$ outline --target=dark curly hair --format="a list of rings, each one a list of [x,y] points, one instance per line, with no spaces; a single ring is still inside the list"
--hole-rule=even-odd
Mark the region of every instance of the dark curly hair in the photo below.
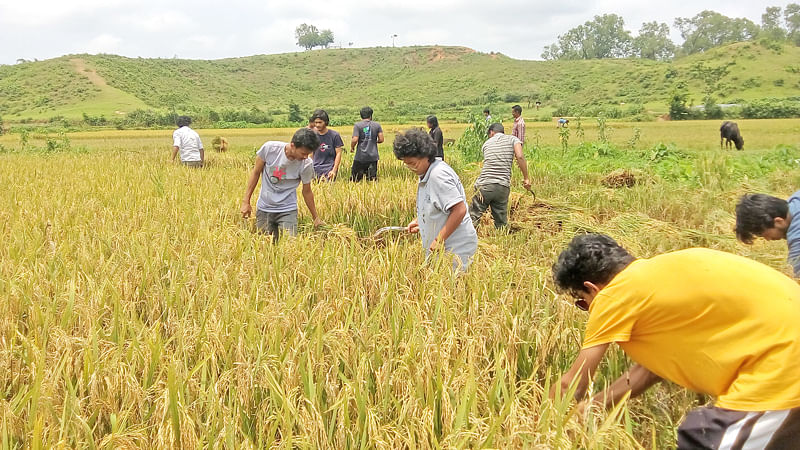
[[[763,234],[766,230],[774,227],[774,219],[779,217],[785,219],[787,218],[789,210],[787,200],[764,194],[746,194],[741,197],[735,208],[736,214],[736,221],[735,232],[737,237],[740,241],[748,244],[752,243],[754,238]]]
[[[184,126],[189,126],[192,122],[191,118],[188,116],[182,115],[184,116],[178,116],[176,121],[176,125],[180,128]]]
[[[609,236],[601,234],[588,234],[576,235],[565,250],[561,252],[556,263],[552,266],[553,278],[558,289],[575,297],[579,297],[581,292],[586,292],[584,282],[588,281],[594,284],[607,284],[615,276],[636,259]]]
[[[432,163],[436,158],[437,148],[429,134],[424,130],[420,128],[413,128],[403,133],[398,133],[395,138],[393,145],[393,151],[397,159],[401,159],[405,157],[419,157],[426,158]]]
[[[308,128],[301,128],[296,131],[293,136],[291,142],[297,148],[304,148],[311,152],[312,152],[318,148],[320,144],[319,138],[316,132]]]

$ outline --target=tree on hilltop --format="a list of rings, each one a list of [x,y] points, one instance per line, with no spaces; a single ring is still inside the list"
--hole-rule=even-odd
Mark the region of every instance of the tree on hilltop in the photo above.
[[[790,3],[785,7],[783,12],[788,38],[797,45],[800,45],[800,4],[794,3]]]
[[[643,23],[638,35],[633,40],[633,44],[634,54],[642,58],[657,60],[668,60],[674,55],[675,49],[675,45],[669,37],[670,29],[666,23],[652,22]]]
[[[297,41],[297,45],[309,50],[315,47],[322,47],[327,48],[330,44],[334,42],[334,37],[331,30],[320,30],[315,26],[304,23],[296,27],[295,34]]]
[[[769,39],[777,41],[785,40],[787,36],[786,31],[782,25],[782,20],[781,7],[776,6],[774,7],[767,7],[765,13],[762,14],[761,19],[761,35]]]
[[[679,29],[684,42],[682,46],[683,53],[688,54],[703,52],[715,47],[730,43],[753,40],[759,33],[761,28],[756,24],[747,18],[730,18],[714,11],[705,10],[691,18],[676,18],[674,24]]]
[[[615,14],[596,15],[592,20],[570,30],[566,33],[558,36],[558,42],[545,47],[542,57],[549,60],[562,59],[574,60],[583,59],[595,59],[625,57],[630,55],[631,51],[632,38],[629,32],[624,29],[624,21],[622,17]]]

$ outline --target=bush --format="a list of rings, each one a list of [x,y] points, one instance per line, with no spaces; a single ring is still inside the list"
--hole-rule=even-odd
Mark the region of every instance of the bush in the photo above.
[[[776,118],[795,118],[800,117],[800,102],[796,101],[773,99],[761,99],[745,104],[742,108],[742,116],[745,118],[759,119]]]
[[[483,160],[482,146],[488,137],[487,133],[488,125],[483,117],[475,115],[470,115],[468,120],[471,125],[467,127],[462,135],[455,144],[455,148],[463,155],[466,162],[475,162]]]

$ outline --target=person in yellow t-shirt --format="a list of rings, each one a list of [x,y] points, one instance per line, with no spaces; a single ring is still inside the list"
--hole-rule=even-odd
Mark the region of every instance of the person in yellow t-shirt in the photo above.
[[[751,448],[795,448],[800,437],[800,285],[785,275],[758,262],[732,254],[703,248],[681,250],[645,259],[636,259],[610,237],[599,234],[583,234],[575,237],[553,266],[553,275],[557,288],[575,297],[575,305],[589,313],[583,345],[573,365],[549,394],[552,398],[565,391],[575,382],[579,410],[583,410],[589,402],[609,407],[617,403],[628,393],[634,397],[664,379],[716,398],[714,406],[695,409],[687,415],[678,430],[678,448],[721,448],[727,445]],[[583,400],[590,382],[610,343],[615,343],[637,363],[605,390],[588,400]]]

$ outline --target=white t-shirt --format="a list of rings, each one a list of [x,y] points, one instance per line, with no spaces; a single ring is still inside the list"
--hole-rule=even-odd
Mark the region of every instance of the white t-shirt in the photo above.
[[[187,126],[184,126],[174,131],[173,136],[173,145],[179,148],[180,158],[182,162],[201,161],[200,150],[204,148],[199,136],[196,132]]]

